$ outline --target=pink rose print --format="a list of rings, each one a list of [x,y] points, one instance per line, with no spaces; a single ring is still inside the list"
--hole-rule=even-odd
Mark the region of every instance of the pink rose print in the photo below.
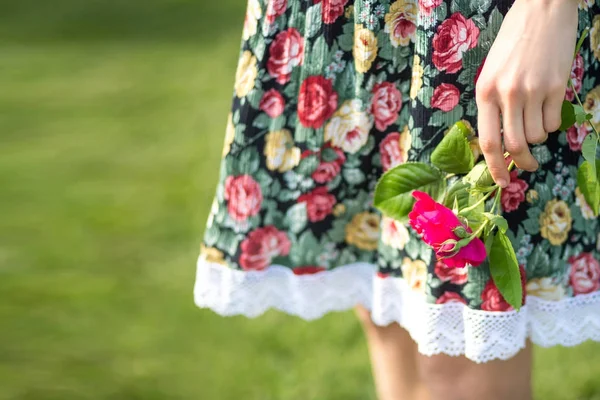
[[[386,171],[406,161],[403,157],[403,154],[406,154],[407,149],[402,149],[400,143],[401,134],[397,132],[389,133],[380,144],[379,146],[381,157],[382,166],[384,171]]]
[[[305,79],[301,85],[298,100],[298,118],[303,126],[317,129],[321,127],[327,119],[331,117],[337,108],[338,96],[333,87],[332,82],[324,77],[320,76],[311,76]]]
[[[508,304],[503,297],[492,279],[490,278],[483,291],[481,297],[482,301],[481,309],[485,311],[510,311],[514,308]],[[523,290],[522,304],[525,304],[526,296],[526,273],[524,267],[520,265],[521,279]]]
[[[261,188],[259,184],[249,175],[241,175],[236,177],[230,176],[225,180],[224,197],[228,202],[228,212],[232,219],[241,222],[257,214],[260,210],[263,199]]]
[[[336,147],[332,147],[328,144],[322,149],[324,150],[315,153],[309,150],[304,151],[301,158],[305,158],[311,155],[315,154],[320,158],[320,162],[318,166],[311,176],[316,183],[323,184],[332,181],[340,172],[342,167],[346,160],[346,158],[342,150]],[[323,159],[323,153],[325,149],[330,149],[328,152],[329,157],[336,155],[334,159]]]
[[[433,50],[432,60],[437,69],[449,73],[457,73],[462,67],[462,59],[465,51],[474,48],[477,44],[480,31],[478,27],[470,19],[466,19],[462,14],[456,12],[439,26],[433,40]]]
[[[566,133],[567,142],[571,150],[576,151],[581,151],[583,141],[589,132],[588,123],[580,124],[576,123],[568,129]]]
[[[287,6],[287,0],[268,0],[266,15],[266,21],[271,24],[281,15],[286,12]]]
[[[266,113],[269,117],[274,118],[278,117],[283,113],[285,105],[285,101],[282,95],[275,89],[271,89],[265,92],[259,104],[259,108]]]
[[[452,292],[446,292],[436,300],[436,304],[457,303],[461,303],[467,305],[467,301],[458,293]]]
[[[293,68],[303,64],[304,44],[304,40],[301,34],[294,28],[290,28],[277,34],[269,49],[269,58],[267,62],[267,71],[278,83],[283,84],[287,83],[290,79]]]
[[[575,98],[575,93],[579,93],[581,89],[584,72],[584,62],[583,57],[578,53],[573,63],[570,77],[573,83],[575,89],[574,93],[572,86],[568,85],[566,90],[565,99],[568,101],[573,101]]]
[[[465,228],[468,233],[472,233],[471,229],[460,222],[458,218],[452,211],[441,204],[434,201],[427,193],[419,191],[414,191],[413,195],[417,200],[412,211],[408,214],[410,224],[421,237],[423,241],[433,248],[438,258],[444,258],[444,263],[450,268],[462,268],[469,264],[475,267],[481,264],[486,258],[486,252],[484,244],[479,238],[474,238],[469,244],[462,248],[455,254],[453,254],[453,245],[443,244],[448,241],[457,241],[461,239],[453,232],[456,228],[461,227]]]
[[[434,89],[433,95],[431,101],[431,106],[434,108],[438,108],[445,112],[448,112],[455,108],[458,105],[460,97],[460,92],[458,88],[452,84],[447,83],[443,83]]]
[[[424,14],[422,15],[428,16],[431,14],[434,9],[438,7],[442,4],[444,0],[419,0],[419,11]]]
[[[508,212],[514,211],[518,209],[521,203],[525,202],[525,193],[529,186],[526,181],[518,178],[518,170],[514,170],[510,172],[510,182],[508,186],[502,190],[501,195],[500,201],[503,207],[503,211]]]
[[[373,89],[373,97],[371,107],[371,112],[375,119],[375,125],[378,130],[383,131],[396,122],[397,118],[402,106],[402,94],[393,83],[388,82],[384,82],[375,85]]]
[[[571,256],[568,261],[571,267],[569,283],[573,289],[573,293],[576,295],[591,293],[597,291],[600,287],[600,262],[596,259],[594,257],[592,253],[582,253],[577,256]]]
[[[280,256],[285,256],[289,254],[291,246],[291,242],[283,231],[277,230],[274,226],[270,225],[265,227],[254,230],[248,236],[240,245],[241,250],[240,263],[241,267],[245,270],[253,270],[258,271],[263,270],[271,264],[273,258]]]
[[[316,222],[324,220],[329,215],[332,213],[333,207],[336,203],[336,199],[334,195],[329,194],[326,187],[319,187],[307,194],[301,195],[298,199],[298,203],[306,202],[307,208],[308,218],[310,222]]]
[[[322,18],[323,22],[327,24],[331,24],[335,22],[338,18],[344,14],[344,9],[349,0],[314,0],[314,4],[322,3]]]
[[[304,266],[300,267],[297,267],[293,269],[293,273],[296,275],[310,275],[325,271],[327,269],[326,268],[318,266]]]
[[[468,272],[467,268],[449,268],[442,260],[438,260],[435,265],[434,272],[437,277],[444,282],[449,282],[453,284],[460,285],[465,284],[468,280]]]

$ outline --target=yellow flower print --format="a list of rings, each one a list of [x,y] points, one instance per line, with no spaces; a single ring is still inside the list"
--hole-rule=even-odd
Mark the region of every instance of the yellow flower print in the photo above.
[[[418,292],[424,293],[426,284],[427,274],[427,267],[424,261],[420,260],[414,260],[414,261],[407,257],[406,256],[403,260],[401,269],[403,277],[411,289]]]
[[[340,147],[344,151],[350,153],[356,153],[367,143],[370,130],[372,129],[373,123],[369,118],[367,113],[362,110],[362,103],[358,98],[344,102],[338,110],[333,115],[325,127],[324,139],[336,147]]]
[[[284,172],[289,171],[299,164],[301,153],[300,149],[294,146],[294,142],[290,131],[286,130],[272,131],[266,135],[265,142],[264,154],[266,157],[266,164],[268,169],[273,171]]]
[[[258,21],[261,18],[262,14],[261,6],[258,0],[249,0],[245,17],[242,36],[244,40],[248,40],[257,33]]]
[[[202,244],[200,250],[200,255],[206,262],[219,264],[224,265],[226,264],[224,257],[224,253],[215,248],[210,247],[206,247]]]
[[[235,128],[232,121],[232,113],[229,113],[227,123],[225,136],[225,140],[223,152],[223,156],[227,155],[230,152],[231,148],[231,144],[233,143],[235,135]]]
[[[422,87],[423,83],[423,79],[424,69],[421,63],[421,58],[416,53],[414,56],[412,74],[410,92],[410,98],[414,100],[417,96],[419,91]]]
[[[583,10],[588,10],[594,4],[595,0],[579,0],[579,4],[578,7]]]
[[[390,6],[389,12],[385,16],[385,32],[389,34],[391,43],[394,47],[403,46],[407,46],[415,36],[418,11],[418,2],[415,0],[398,0]]]
[[[400,135],[399,143],[402,160],[408,160],[408,154],[410,147],[411,149],[412,141],[412,136],[410,131],[408,127],[408,125],[406,125]]]
[[[586,112],[592,114],[591,122],[597,130],[600,130],[600,84],[590,91],[587,95],[583,105]]]
[[[373,62],[377,56],[378,48],[378,42],[373,32],[359,25],[358,24],[355,28],[353,53],[355,61],[356,70],[361,73],[365,73],[370,69]]]
[[[354,7],[355,6],[351,5],[347,7],[345,11],[345,18],[350,19],[354,14]]]
[[[544,212],[539,217],[540,230],[541,236],[549,240],[552,245],[562,245],[567,239],[572,226],[572,219],[570,209],[568,205],[564,201],[555,199],[549,201],[546,205]]]
[[[350,223],[347,224],[345,230],[346,235],[345,238],[347,243],[353,245],[362,250],[372,251],[378,249],[380,217],[376,214],[367,212],[361,212],[354,216]]]
[[[596,216],[595,216],[593,211],[585,199],[585,198],[579,187],[578,186],[575,190],[576,200],[576,204],[580,209],[584,218],[584,219],[591,220],[596,219]]]
[[[343,215],[346,211],[346,207],[344,204],[340,203],[339,203],[334,207],[333,211],[333,215],[336,217],[339,217]]]
[[[600,60],[600,15],[595,15],[592,28],[590,30],[590,41],[591,47],[594,53],[595,58]]]
[[[553,284],[552,279],[548,277],[544,277],[530,280],[526,287],[526,293],[544,300],[553,301],[557,301],[562,300],[565,296],[565,290],[563,286]]]
[[[533,189],[530,189],[526,194],[526,201],[531,204],[535,203],[539,198],[539,195],[537,191]]]
[[[236,95],[240,98],[246,96],[254,87],[256,78],[258,73],[257,66],[257,59],[250,51],[246,50],[242,54],[238,63],[234,88]]]

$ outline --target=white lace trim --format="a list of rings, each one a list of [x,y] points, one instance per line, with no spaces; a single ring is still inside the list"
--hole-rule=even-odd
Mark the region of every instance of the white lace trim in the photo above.
[[[407,330],[418,345],[421,354],[430,355],[443,353],[454,356],[463,355],[477,363],[498,359],[508,359],[524,348],[527,338],[544,347],[559,345],[572,346],[590,340],[600,341],[600,292],[554,301],[547,301],[529,295],[526,304],[519,312],[491,312],[474,310],[460,303],[449,303],[441,305],[427,303],[423,295],[410,289],[402,278],[380,278],[375,275],[376,267],[370,264],[357,263],[314,275],[295,275],[288,267],[272,266],[263,271],[243,272],[199,259],[196,283],[194,290],[195,303],[200,307],[209,308],[224,316],[239,315],[257,317],[272,308],[309,320],[318,318],[329,312],[348,310],[360,303],[370,309],[373,321],[380,326],[396,322]]]

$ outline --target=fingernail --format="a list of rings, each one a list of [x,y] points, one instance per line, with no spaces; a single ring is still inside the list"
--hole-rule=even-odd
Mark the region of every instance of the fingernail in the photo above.
[[[498,179],[497,183],[501,188],[505,188],[507,186],[507,182],[506,180],[501,178],[502,179]]]

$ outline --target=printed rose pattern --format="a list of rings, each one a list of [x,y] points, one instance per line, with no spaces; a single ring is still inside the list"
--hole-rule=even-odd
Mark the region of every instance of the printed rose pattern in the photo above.
[[[435,147],[456,121],[462,120],[469,127],[477,127],[475,86],[491,44],[511,4],[497,0],[477,2],[446,0],[249,0],[242,33],[243,42],[235,77],[232,110],[225,122],[224,155],[216,195],[201,249],[205,261],[255,274],[273,265],[286,266],[299,280],[359,262],[373,264],[379,279],[403,278],[407,286],[434,304],[497,312],[511,311],[491,279],[487,260],[476,268],[482,248],[481,242],[459,261],[441,260],[419,237],[419,231],[433,241],[455,237],[450,229],[459,223],[449,210],[440,209],[424,196],[412,226],[380,215],[372,204],[375,185],[382,173],[410,161],[428,162]],[[577,94],[593,117],[591,122],[577,125],[564,132],[551,133],[546,142],[531,147],[542,168],[535,173],[513,170],[509,186],[500,193],[500,205],[509,224],[508,234],[521,266],[525,294],[551,302],[600,292],[600,225],[576,183],[583,139],[594,125],[600,129],[600,17],[598,1],[580,0],[579,27],[591,26],[590,36],[575,59],[571,73],[575,86],[564,94],[571,102]],[[476,158],[482,159],[476,132],[473,128],[469,144]],[[446,249],[439,245],[436,249],[442,255]]]

